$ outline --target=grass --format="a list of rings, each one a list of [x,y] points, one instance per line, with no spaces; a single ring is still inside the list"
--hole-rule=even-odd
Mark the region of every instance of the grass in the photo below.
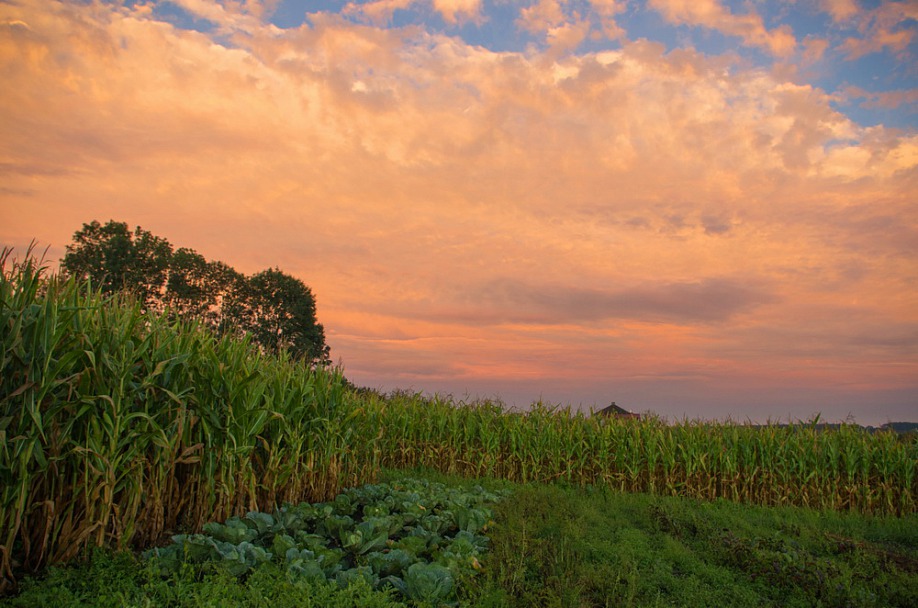
[[[52,567],[45,578],[27,581],[18,597],[0,601],[0,605],[18,608],[55,606],[61,608],[133,608],[164,607],[177,608],[348,608],[358,606],[370,608],[393,608],[406,606],[386,595],[359,584],[341,590],[335,585],[306,585],[291,583],[279,567],[267,564],[244,579],[233,576],[223,569],[190,566],[165,577],[137,560],[132,554],[125,552],[115,554],[98,549],[88,563],[69,567]]]
[[[547,485],[528,485],[517,488],[513,499],[496,506],[496,518],[500,523],[491,537],[494,550],[487,562],[487,578],[478,586],[479,606],[839,606],[918,606],[918,518],[882,518],[787,507],[746,506],[727,501],[706,501]]]
[[[458,605],[472,607],[569,607],[746,606],[907,607],[918,605],[918,517],[882,517],[790,507],[747,506],[724,500],[712,501],[617,492],[609,489],[575,487],[568,484],[512,484],[499,480],[474,480],[489,489],[512,489],[512,496],[495,506],[496,525],[490,530],[491,550],[483,561],[483,573],[465,582]],[[374,607],[419,606],[361,586],[346,588],[290,583],[278,568],[268,563],[246,577],[234,577],[217,567],[200,566],[165,575],[144,565],[129,553],[97,552],[89,562],[71,567],[53,568],[45,578],[27,581],[20,596],[0,602],[3,607],[154,606],[198,607],[213,606],[359,606]],[[457,486],[470,483],[463,478],[414,469],[407,474]],[[406,472],[385,470],[382,480],[395,480]]]

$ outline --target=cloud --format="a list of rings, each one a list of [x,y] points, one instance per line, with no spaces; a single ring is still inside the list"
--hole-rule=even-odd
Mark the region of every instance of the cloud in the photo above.
[[[368,2],[349,2],[344,8],[342,12],[347,15],[359,16],[369,22],[379,25],[388,23],[396,10],[406,10],[420,0],[372,0]]]
[[[600,18],[602,26],[603,32],[608,39],[622,39],[626,36],[626,32],[617,22],[616,17],[627,10],[627,4],[626,0],[591,0],[590,5]]]
[[[381,25],[389,23],[397,10],[406,10],[419,5],[428,5],[427,0],[372,0],[368,2],[349,2],[343,10],[344,14],[358,17],[372,24]],[[432,7],[448,25],[456,25],[467,22],[481,23],[482,19],[481,11],[482,5],[481,0],[431,0]]]
[[[915,28],[908,26],[918,20],[918,6],[911,2],[899,2],[886,0],[874,9],[858,13],[854,18],[861,37],[848,37],[841,46],[849,60],[855,60],[868,54],[882,52],[888,50],[894,54],[899,55],[904,59],[913,57],[908,50],[915,36]]]
[[[547,31],[566,22],[567,18],[562,9],[562,0],[537,0],[539,1],[527,7],[521,9],[519,18],[517,22],[518,26],[532,33],[539,33]]]
[[[707,279],[696,282],[641,285],[626,289],[582,287],[572,284],[536,284],[513,278],[496,278],[476,287],[465,287],[462,291],[463,311],[449,311],[449,303],[444,306],[445,316],[469,323],[515,323],[564,324],[611,319],[628,319],[641,322],[694,323],[719,323],[762,304],[771,302],[775,299],[764,290],[729,279]]]
[[[786,57],[795,51],[797,42],[790,28],[784,25],[768,31],[761,17],[751,9],[749,13],[738,15],[733,13],[721,4],[720,0],[650,0],[649,5],[672,23],[704,27],[719,31],[726,35],[740,37],[746,46],[759,47],[777,56]]]
[[[481,14],[481,0],[433,0],[433,6],[442,16],[447,23],[454,24],[464,21],[476,21],[480,20]]]
[[[519,28],[534,34],[542,36],[549,48],[549,56],[554,57],[575,49],[586,39],[591,26],[588,20],[583,17],[577,11],[572,11],[569,3],[564,0],[541,0],[522,9],[516,23]]]
[[[847,99],[865,99],[861,104],[864,108],[877,109],[895,109],[903,106],[907,111],[915,112],[918,111],[918,89],[908,89],[889,91],[870,92],[860,87],[850,86],[844,89],[843,93]]]
[[[271,14],[280,0],[271,0],[264,2],[257,0],[168,0],[168,2],[180,7],[196,17],[213,23],[224,33],[237,31],[250,32],[259,27],[265,18]],[[137,13],[145,13],[145,5],[138,5]]]
[[[843,22],[857,15],[861,11],[856,0],[821,0],[820,5],[825,12],[829,13],[835,22]]]
[[[534,4],[525,21],[548,45],[498,53],[422,26],[387,28],[333,13],[311,13],[303,26],[281,30],[263,21],[270,5],[191,5],[228,25],[213,33],[190,31],[156,19],[154,11],[110,5],[25,0],[0,4],[0,69],[6,86],[0,100],[0,209],[5,239],[18,244],[35,237],[61,250],[84,221],[121,219],[250,273],[276,264],[312,286],[335,359],[341,357],[357,382],[391,378],[428,387],[511,386],[516,391],[588,386],[570,399],[606,394],[618,380],[650,407],[655,386],[704,385],[735,373],[737,385],[776,386],[789,377],[798,386],[833,386],[842,380],[868,385],[877,374],[900,386],[918,367],[913,353],[892,338],[917,324],[914,281],[918,218],[912,194],[918,162],[918,135],[855,124],[833,106],[844,98],[737,58],[621,37],[611,50],[593,51],[581,41],[549,43],[548,32],[577,22],[596,29],[595,17],[555,3]],[[872,103],[908,103],[909,90],[875,96],[851,90],[846,95]],[[859,341],[872,353],[863,372],[854,345]],[[614,18],[623,16],[618,3],[605,5]]]

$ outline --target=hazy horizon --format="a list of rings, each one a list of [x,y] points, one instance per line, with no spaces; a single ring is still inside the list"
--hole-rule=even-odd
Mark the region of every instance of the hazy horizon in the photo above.
[[[358,386],[501,399],[521,409],[536,400],[597,410],[613,402],[633,412],[653,411],[668,418],[753,420],[853,420],[866,425],[918,420],[918,9],[908,1],[556,0],[378,0],[369,2],[269,0],[138,2],[23,1],[0,4],[0,176],[0,243],[22,253],[33,238],[55,263],[84,222],[121,220],[250,274],[275,265],[311,286],[333,359]]]

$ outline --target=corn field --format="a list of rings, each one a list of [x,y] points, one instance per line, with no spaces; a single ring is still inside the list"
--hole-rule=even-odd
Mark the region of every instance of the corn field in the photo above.
[[[403,394],[395,399],[378,399],[375,404],[386,433],[381,437],[379,463],[392,468],[423,466],[465,476],[490,476],[518,482],[543,482],[560,480],[581,485],[604,485],[628,492],[647,492],[704,499],[720,498],[763,505],[788,505],[904,516],[916,512],[916,474],[918,470],[918,440],[886,432],[873,434],[853,424],[827,431],[814,424],[757,426],[697,421],[670,425],[656,417],[637,420],[595,417],[538,404],[525,414],[507,413],[492,403],[462,404]]]
[[[103,298],[89,286],[51,276],[32,258],[10,264],[8,250],[0,260],[0,592],[14,586],[17,574],[73,558],[92,546],[144,547],[173,531],[198,529],[205,523],[288,502],[327,500],[343,488],[374,481],[381,467],[427,467],[468,476],[490,476],[516,481],[557,481],[608,486],[627,491],[897,515],[915,514],[918,441],[888,433],[871,434],[851,424],[827,431],[806,425],[757,427],[701,422],[668,425],[657,419],[635,421],[600,418],[538,404],[528,413],[509,413],[493,402],[465,403],[404,393],[387,396],[351,389],[339,370],[313,370],[289,357],[264,356],[248,342],[218,337],[202,326],[144,313],[129,297]]]
[[[286,358],[263,356],[246,341],[219,339],[203,327],[143,314],[131,299],[105,299],[75,282],[46,277],[32,258],[7,268],[8,254],[2,258],[0,330],[0,586],[9,587],[16,571],[34,571],[46,564],[68,560],[90,546],[134,547],[146,545],[169,531],[198,528],[206,523],[269,504],[329,499],[344,487],[371,477],[378,468],[367,439],[354,433],[370,431],[353,420],[360,412],[351,406],[341,374],[311,371]]]

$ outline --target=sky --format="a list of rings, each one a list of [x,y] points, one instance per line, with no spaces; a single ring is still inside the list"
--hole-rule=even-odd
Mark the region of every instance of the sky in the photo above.
[[[516,409],[540,401],[587,411],[610,404],[675,419],[804,420],[820,412],[823,420],[877,424],[918,418],[918,2],[881,0],[396,0],[307,2],[291,0],[180,0],[148,2],[0,0],[0,244],[23,252],[33,238],[55,263],[84,222],[122,220],[249,274],[276,266],[311,286],[333,358],[354,383],[386,391],[397,388],[464,399],[495,398]]]

